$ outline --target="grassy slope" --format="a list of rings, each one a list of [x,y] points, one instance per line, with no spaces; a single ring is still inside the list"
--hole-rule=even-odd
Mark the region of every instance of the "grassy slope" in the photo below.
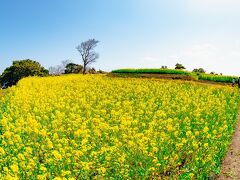
[[[233,81],[233,78],[237,78],[238,77],[230,76],[215,75],[209,74],[198,74],[182,70],[168,69],[119,69],[117,70],[113,70],[112,73],[121,75],[119,76],[121,77],[125,77],[130,76],[131,78],[134,74],[134,77],[142,77],[142,76],[138,74],[162,74],[179,75],[178,77],[174,77],[171,79],[176,79],[195,80],[200,80],[217,82],[230,83]],[[181,78],[180,76],[188,76],[187,78],[185,77]],[[153,77],[155,76],[150,76]],[[166,77],[161,77],[164,78]],[[188,78],[191,77],[193,78]],[[159,78],[161,78],[160,76]]]
[[[169,69],[117,69],[119,70],[114,70],[111,72],[116,73],[138,73],[143,74],[141,73],[152,74],[176,74],[187,75],[191,75],[191,73],[186,71],[181,70]]]

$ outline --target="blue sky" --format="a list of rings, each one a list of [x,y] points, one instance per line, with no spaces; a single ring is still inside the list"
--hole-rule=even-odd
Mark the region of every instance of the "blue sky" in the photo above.
[[[232,75],[240,75],[240,2],[237,0],[113,0],[28,0],[1,0],[0,5],[0,73],[13,62],[11,60],[27,59],[27,58],[39,61],[45,67],[58,65],[63,60],[70,59],[76,63],[81,63],[81,59],[75,47],[82,42],[90,38],[94,38],[100,41],[96,50],[100,55],[98,62],[92,65],[97,69],[101,69],[109,71],[113,69],[132,67],[138,68],[142,67],[153,68],[157,68],[165,65],[172,68],[177,63],[183,63],[189,71],[196,67],[204,67],[208,72],[212,71]]]

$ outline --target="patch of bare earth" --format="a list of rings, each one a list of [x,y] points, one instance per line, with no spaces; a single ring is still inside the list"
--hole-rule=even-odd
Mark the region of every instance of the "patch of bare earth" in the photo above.
[[[224,159],[222,162],[221,174],[220,175],[218,179],[219,180],[225,180],[240,179],[240,115],[238,115],[237,120],[236,130],[234,134],[232,139],[232,143],[229,150]]]
[[[110,77],[123,78],[150,78],[161,79],[176,80],[193,81],[199,83],[205,84],[220,85],[231,85],[231,83],[219,82],[210,81],[206,80],[196,80],[194,77],[186,75],[168,74],[146,74],[122,73],[109,73],[106,75]]]

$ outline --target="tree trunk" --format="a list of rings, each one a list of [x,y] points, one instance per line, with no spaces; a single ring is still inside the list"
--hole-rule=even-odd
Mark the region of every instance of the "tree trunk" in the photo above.
[[[84,63],[83,68],[83,75],[87,74],[86,73],[86,65]]]

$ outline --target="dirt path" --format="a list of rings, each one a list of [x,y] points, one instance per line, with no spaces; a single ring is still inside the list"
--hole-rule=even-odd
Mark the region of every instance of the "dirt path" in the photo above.
[[[237,123],[236,130],[233,136],[232,143],[228,152],[222,163],[221,176],[217,179],[222,180],[235,180],[240,179],[240,115],[238,115],[237,119]]]

